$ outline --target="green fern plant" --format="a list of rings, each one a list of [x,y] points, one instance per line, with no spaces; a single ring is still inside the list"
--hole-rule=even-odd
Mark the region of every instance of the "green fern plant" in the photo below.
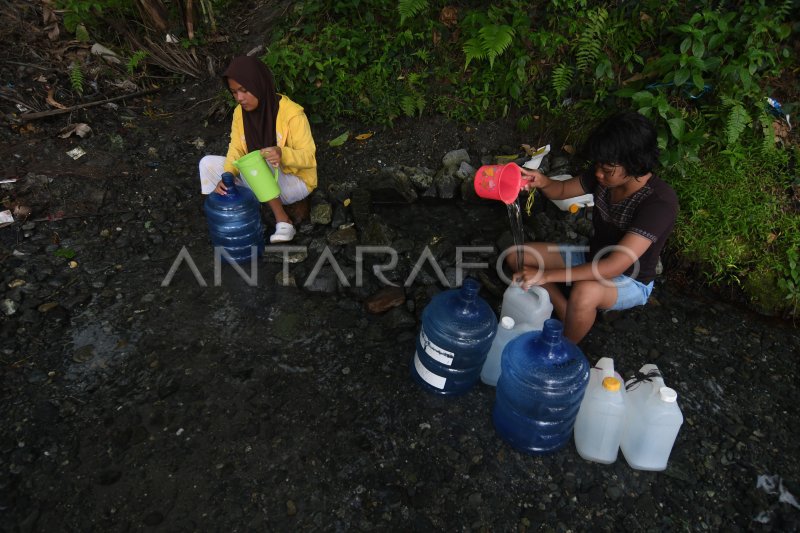
[[[466,57],[465,70],[473,59],[480,60],[488,58],[490,65],[490,70],[493,66],[494,60],[506,50],[513,43],[514,32],[513,28],[507,25],[490,24],[480,28],[477,36],[465,42],[463,49]]]
[[[551,76],[551,85],[556,94],[556,97],[560,97],[570,86],[573,76],[573,71],[571,67],[563,63],[555,68]]]
[[[406,20],[414,17],[428,8],[428,0],[399,0],[398,5],[398,10],[401,18],[400,22],[401,26]]]
[[[607,26],[608,14],[607,10],[601,6],[588,13],[588,20],[585,27],[578,40],[576,56],[576,67],[579,72],[587,71],[593,67],[601,53],[602,47],[602,35]]]
[[[747,112],[742,104],[737,102],[731,108],[728,114],[725,127],[725,132],[727,143],[730,146],[736,144],[742,134],[751,123],[751,119]]]
[[[415,94],[403,96],[400,101],[400,105],[405,115],[410,117],[417,116],[421,116],[426,104],[425,98],[422,94],[416,93]]]
[[[126,65],[127,72],[132,75],[139,66],[143,60],[149,56],[149,52],[145,50],[138,50],[130,57]]]
[[[83,96],[84,80],[84,76],[79,64],[77,63],[73,63],[70,65],[69,76],[72,89],[80,95]]]

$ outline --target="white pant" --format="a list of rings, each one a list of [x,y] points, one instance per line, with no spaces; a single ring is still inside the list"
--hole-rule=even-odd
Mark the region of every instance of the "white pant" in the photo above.
[[[202,194],[208,194],[214,191],[221,178],[221,174],[225,172],[224,165],[226,158],[222,156],[208,155],[200,159],[199,168],[199,174]],[[291,204],[306,198],[309,194],[308,189],[304,182],[298,177],[292,174],[285,174],[279,168],[278,184],[281,192],[279,196],[283,205]],[[249,188],[246,182],[237,177],[237,184]]]

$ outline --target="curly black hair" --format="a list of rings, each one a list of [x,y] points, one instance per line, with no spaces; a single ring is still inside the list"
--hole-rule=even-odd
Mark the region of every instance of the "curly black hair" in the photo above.
[[[657,143],[657,132],[655,127],[649,119],[634,111],[622,111],[607,118],[591,132],[585,142],[581,151],[586,160],[593,164],[621,165],[632,176],[642,176],[654,170],[658,163],[659,151]]]

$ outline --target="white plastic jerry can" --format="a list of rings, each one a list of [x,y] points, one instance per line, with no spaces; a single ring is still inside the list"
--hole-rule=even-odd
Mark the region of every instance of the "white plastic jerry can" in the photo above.
[[[553,307],[546,289],[539,286],[534,286],[526,290],[516,283],[512,283],[505,291],[503,297],[500,316],[512,318],[519,330],[519,334],[529,331],[541,331],[545,321],[552,316]]]
[[[551,200],[560,210],[569,212],[574,214],[584,207],[590,207],[594,205],[594,199],[593,194],[587,193],[582,195],[565,199]],[[573,177],[573,176],[566,174],[562,175],[550,176],[550,179],[560,181],[564,181]]]
[[[481,381],[486,384],[495,387],[499,379],[501,372],[501,361],[503,351],[507,343],[520,334],[525,332],[516,327],[514,319],[504,315],[499,322],[497,332],[488,353],[480,374]]]
[[[665,386],[664,381],[655,365],[647,364],[640,369],[640,375],[650,376],[641,380],[638,376],[626,381],[626,413],[625,426],[620,446],[626,460],[633,469],[656,471],[666,470],[669,456],[683,421],[683,416],[677,402],[677,391]]]
[[[599,360],[595,367],[590,370],[590,380],[579,410],[574,427],[574,436],[576,448],[580,456],[587,460],[605,464],[616,462],[625,421],[625,393],[622,377],[614,371],[613,359],[605,357]]]

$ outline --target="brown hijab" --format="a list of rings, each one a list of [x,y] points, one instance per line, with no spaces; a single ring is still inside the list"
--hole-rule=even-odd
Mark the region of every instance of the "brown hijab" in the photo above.
[[[258,99],[259,103],[256,109],[249,112],[242,110],[245,138],[248,150],[252,151],[276,145],[276,119],[280,96],[276,93],[274,78],[271,72],[264,63],[254,57],[246,56],[240,56],[232,60],[222,76],[226,89],[229,90],[228,83],[229,78],[235,80]]]

